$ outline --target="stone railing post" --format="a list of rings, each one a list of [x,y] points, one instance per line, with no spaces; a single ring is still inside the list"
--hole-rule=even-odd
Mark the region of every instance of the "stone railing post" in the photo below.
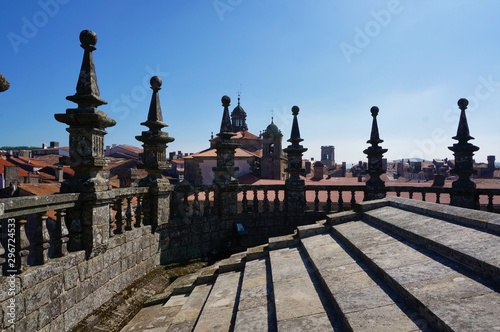
[[[149,193],[143,198],[144,225],[152,225],[152,232],[159,231],[168,224],[170,209],[170,195],[173,189],[169,181],[162,177],[162,172],[167,168],[166,153],[167,143],[174,141],[174,138],[169,136],[168,133],[162,131],[162,128],[169,126],[163,120],[162,112],[158,93],[161,88],[162,82],[161,78],[157,76],[153,76],[150,81],[153,92],[147,119],[142,125],[146,126],[149,130],[143,131],[141,135],[135,138],[143,143],[144,152],[143,150],[142,162],[148,174],[146,178],[139,180],[139,186],[144,187],[149,187]]]
[[[287,156],[288,166],[285,170],[289,175],[285,182],[285,209],[286,207],[288,221],[292,223],[301,222],[297,219],[305,213],[306,206],[305,187],[305,181],[299,177],[306,172],[302,165],[303,153],[308,150],[299,144],[304,140],[300,136],[300,132],[297,117],[300,110],[298,106],[293,106],[292,108],[293,120],[290,137],[287,141],[291,143],[287,148],[283,149]]]
[[[234,176],[235,172],[238,171],[238,167],[235,167],[235,149],[241,145],[230,138],[236,134],[233,132],[229,113],[230,97],[225,95],[221,99],[223,110],[223,115],[221,123],[220,131],[217,135],[219,139],[216,141],[217,161],[217,166],[213,168],[214,174],[213,182],[215,189],[215,205],[222,220],[237,215],[237,191],[239,183]]]
[[[55,114],[55,120],[69,125],[69,163],[75,174],[73,179],[63,182],[60,192],[71,193],[81,193],[78,207],[67,211],[66,222],[69,233],[68,251],[86,250],[87,259],[99,247],[106,247],[109,235],[109,215],[108,206],[111,201],[110,187],[108,177],[103,172],[103,167],[107,164],[104,155],[104,142],[105,128],[113,126],[117,123],[96,107],[107,103],[100,96],[92,53],[96,48],[97,36],[93,31],[85,30],[80,33],[81,48],[85,49],[75,95],[69,96],[66,99],[76,103],[79,107],[67,109],[64,114]]]
[[[382,160],[383,154],[389,150],[385,149],[378,145],[384,141],[379,137],[379,133],[377,121],[377,116],[379,112],[378,107],[374,106],[370,110],[373,118],[370,139],[366,142],[372,145],[363,151],[368,157],[368,168],[367,172],[370,178],[366,183],[364,194],[364,201],[384,198],[386,195],[385,183],[380,177],[385,171],[382,166],[383,165]]]
[[[455,160],[455,166],[453,173],[460,177],[452,183],[451,200],[450,205],[474,209],[480,209],[479,198],[476,189],[476,185],[470,178],[473,173],[473,158],[474,152],[478,151],[479,147],[475,146],[467,141],[474,139],[470,134],[465,111],[469,103],[467,99],[463,98],[458,100],[458,105],[461,111],[457,132],[457,136],[451,137],[459,142],[452,145],[449,149],[454,152]]]

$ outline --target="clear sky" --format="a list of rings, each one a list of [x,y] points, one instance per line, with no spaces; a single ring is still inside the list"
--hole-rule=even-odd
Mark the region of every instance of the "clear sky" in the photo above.
[[[0,1],[0,71],[11,82],[11,89],[0,94],[1,129],[0,145],[40,145],[53,140],[68,145],[67,126],[56,121],[52,115],[76,106],[64,98],[74,94],[83,52],[77,39],[81,30],[93,29],[99,37],[94,57],[101,95],[109,103],[99,108],[117,121],[117,126],[109,129],[104,144],[128,144],[140,146],[134,137],[147,128],[139,124],[146,120],[150,99],[149,78],[156,74],[164,78],[160,95],[166,129],[174,139],[166,151],[198,152],[208,147],[211,132],[218,133],[222,115],[221,96],[227,93],[232,99],[231,110],[236,104],[238,92],[241,86],[241,104],[247,113],[249,131],[258,135],[272,120],[284,133],[284,146],[288,146],[292,118],[290,109],[294,104],[300,107],[299,124],[304,147],[309,148],[303,157],[319,159],[321,145],[335,145],[337,161],[354,162],[367,159],[362,152],[367,146],[371,123],[370,109],[374,104],[381,109],[378,118],[382,147],[389,149],[386,158],[417,157],[428,159],[454,157],[447,147],[453,145],[459,117],[456,101],[463,96],[469,99],[468,122],[474,144],[480,147],[475,160],[485,161],[488,154],[500,157],[500,1],[496,0],[385,0],[381,1],[313,0],[192,0],[111,1],[41,0],[37,1]]]

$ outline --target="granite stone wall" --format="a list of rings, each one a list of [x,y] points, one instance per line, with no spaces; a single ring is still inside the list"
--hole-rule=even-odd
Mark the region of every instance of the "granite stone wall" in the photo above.
[[[3,331],[67,331],[77,325],[80,321],[135,281],[148,273],[159,264],[159,255],[158,248],[159,234],[151,234],[151,226],[143,226],[109,238],[106,250],[86,260],[84,251],[72,252],[63,257],[51,260],[44,265],[30,267],[23,273],[14,277],[0,277],[0,325]],[[14,325],[11,319],[15,316]]]

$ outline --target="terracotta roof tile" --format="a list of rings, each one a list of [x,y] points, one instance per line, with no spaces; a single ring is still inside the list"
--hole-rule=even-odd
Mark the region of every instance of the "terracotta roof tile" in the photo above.
[[[60,185],[57,183],[51,184],[41,183],[39,184],[20,184],[19,186],[20,190],[21,190],[28,195],[49,195],[57,193],[61,192],[60,191]]]

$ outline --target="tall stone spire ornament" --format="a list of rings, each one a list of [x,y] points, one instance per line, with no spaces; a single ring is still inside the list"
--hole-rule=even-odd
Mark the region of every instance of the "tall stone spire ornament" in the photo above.
[[[69,164],[75,173],[73,179],[63,182],[60,192],[73,193],[80,193],[78,207],[67,210],[66,225],[70,234],[67,246],[69,251],[85,250],[87,258],[100,253],[107,242],[109,235],[109,205],[111,201],[109,180],[102,168],[107,164],[104,154],[104,142],[105,128],[113,126],[117,123],[96,107],[107,103],[100,96],[95,70],[92,52],[96,49],[97,37],[93,31],[85,30],[80,33],[80,40],[84,53],[75,94],[65,98],[76,103],[79,107],[66,109],[66,113],[53,115],[56,120],[70,126],[66,129],[69,133]]]
[[[474,152],[478,151],[479,147],[475,146],[467,141],[474,139],[470,134],[465,111],[469,103],[467,99],[461,97],[457,103],[461,111],[456,137],[451,137],[459,142],[450,147],[447,148],[454,152],[455,160],[455,166],[453,173],[460,177],[452,183],[452,188],[450,205],[474,209],[479,209],[479,198],[476,191],[476,185],[470,178],[473,173],[473,158]]]
[[[370,111],[373,118],[370,139],[366,142],[372,145],[363,151],[368,157],[368,168],[367,172],[371,178],[366,183],[364,197],[365,201],[384,198],[386,196],[385,183],[379,176],[385,172],[382,161],[383,154],[389,150],[378,146],[384,141],[379,137],[379,133],[377,121],[377,116],[379,112],[379,107],[373,106]]]
[[[300,214],[305,213],[305,189],[304,191],[305,181],[299,177],[304,174],[305,170],[302,166],[303,153],[308,150],[300,144],[303,140],[300,136],[300,133],[297,116],[300,110],[298,106],[293,106],[291,110],[293,115],[293,122],[290,137],[287,141],[291,143],[287,148],[283,149],[287,156],[288,162],[288,167],[284,170],[289,173],[289,176],[285,181],[286,191],[285,198],[289,216],[289,222],[295,223],[295,217],[300,218]]]
[[[85,49],[75,94],[65,98],[76,103],[79,107],[67,109],[65,114],[55,114],[56,120],[70,126],[66,129],[70,134],[69,143],[70,165],[75,172],[74,179],[68,182],[64,182],[61,191],[66,192],[95,192],[109,189],[109,180],[101,172],[106,163],[104,155],[104,142],[105,128],[116,125],[116,121],[108,117],[106,113],[96,108],[108,102],[100,98],[99,91],[92,54],[97,42],[97,36],[93,31],[85,30],[80,33],[81,48]]]
[[[235,150],[241,145],[230,138],[236,135],[232,130],[231,119],[229,113],[229,108],[231,100],[226,94],[221,99],[223,110],[223,115],[220,128],[220,132],[217,135],[219,139],[216,142],[215,146],[217,154],[217,166],[213,168],[214,174],[213,183],[215,187],[216,193],[215,197],[219,197],[217,203],[219,214],[221,218],[228,217],[237,213],[237,189],[239,182],[234,176],[235,172],[240,168],[235,167]]]
[[[140,124],[149,128],[140,135],[135,138],[143,143],[144,150],[142,160],[144,167],[148,174],[148,176],[139,182],[139,186],[150,188],[148,197],[144,199],[144,224],[152,224],[152,231],[154,232],[158,226],[168,223],[169,207],[169,198],[172,187],[167,179],[164,179],[161,174],[167,168],[166,153],[167,143],[174,141],[174,138],[169,136],[168,133],[162,131],[162,128],[169,126],[163,122],[163,117],[158,93],[162,85],[161,77],[155,76],[150,79],[151,88],[153,91],[147,121]]]

